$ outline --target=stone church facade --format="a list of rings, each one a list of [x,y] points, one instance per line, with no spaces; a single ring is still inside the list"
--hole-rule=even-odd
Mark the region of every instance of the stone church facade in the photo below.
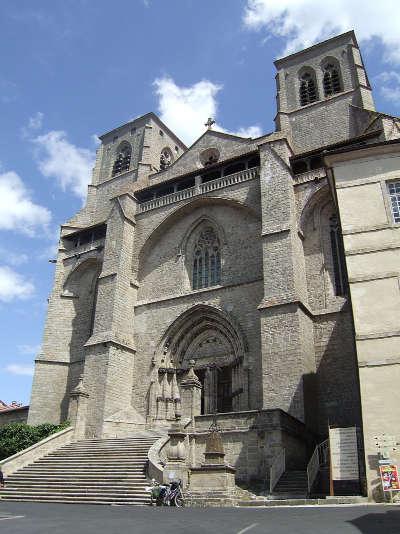
[[[229,462],[236,464],[238,479],[263,479],[276,453],[285,446],[288,465],[303,469],[315,445],[327,438],[328,425],[362,427],[359,383],[353,320],[340,225],[333,188],[328,185],[325,151],[348,146],[361,146],[399,136],[393,118],[375,112],[371,89],[354,33],[349,32],[275,62],[277,93],[276,131],[256,139],[242,138],[208,129],[189,149],[151,112],[102,136],[85,206],[62,227],[54,284],[50,299],[41,354],[37,357],[28,423],[57,422],[73,417],[73,391],[82,375],[87,398],[83,419],[85,436],[124,436],[139,428],[167,428],[174,421],[195,416],[201,452],[201,430],[207,429],[215,411],[223,428]],[[197,405],[190,404],[182,384],[192,367],[202,385]]]

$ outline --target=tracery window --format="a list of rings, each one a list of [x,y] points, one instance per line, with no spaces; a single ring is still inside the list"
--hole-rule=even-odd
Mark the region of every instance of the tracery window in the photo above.
[[[221,257],[219,240],[217,235],[213,228],[209,226],[202,231],[195,245],[194,252],[193,266],[192,283],[193,289],[199,289],[209,287],[220,284],[221,280]]]
[[[318,94],[316,82],[315,77],[313,72],[307,71],[302,74],[300,78],[300,89],[299,93],[301,106],[304,106],[318,100]]]
[[[339,67],[338,67],[331,63],[328,63],[324,68],[323,84],[325,96],[330,96],[334,94],[338,93],[342,91],[340,76],[339,71]]]
[[[113,165],[112,176],[116,175],[129,170],[130,166],[132,150],[130,145],[127,142],[118,148],[117,155]]]

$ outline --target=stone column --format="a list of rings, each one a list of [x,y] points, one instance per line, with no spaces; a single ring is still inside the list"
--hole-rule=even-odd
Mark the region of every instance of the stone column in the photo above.
[[[156,408],[156,420],[163,420],[165,417],[165,405],[162,393],[162,390],[161,385],[159,381],[158,374],[155,380],[155,386]]]
[[[232,393],[233,393],[237,392],[240,388],[239,366],[238,365],[234,365],[231,370],[232,376],[231,382],[232,384]],[[237,394],[236,396],[232,398],[232,407],[233,411],[238,411],[240,408],[240,395]]]
[[[86,421],[87,403],[89,396],[83,384],[83,375],[80,375],[77,386],[72,391],[70,395],[69,418],[74,429],[74,442],[85,438],[86,430]]]
[[[185,444],[186,438],[186,434],[179,423],[174,423],[168,433],[170,438],[169,446],[167,452],[167,463],[163,472],[163,480],[165,483],[170,482],[173,480],[181,480],[184,488],[187,484],[188,480],[188,467],[186,463],[187,453]]]
[[[177,381],[175,369],[172,378],[171,391],[172,389],[172,398],[174,405],[174,409],[175,419],[180,419],[182,414],[181,401],[180,393]]]
[[[216,387],[217,379],[217,372],[216,368],[212,367],[208,367],[205,374],[204,393],[204,397],[205,413],[214,413],[217,409]]]
[[[192,422],[192,427],[194,424],[194,419],[196,416],[201,414],[201,392],[202,386],[200,381],[194,371],[194,365],[195,363],[192,359],[189,363],[190,367],[188,371],[180,383],[181,391],[182,415],[185,418],[189,417]]]

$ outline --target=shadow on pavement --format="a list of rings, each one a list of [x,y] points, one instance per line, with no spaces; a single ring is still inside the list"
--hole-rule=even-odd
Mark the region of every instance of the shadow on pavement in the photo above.
[[[375,534],[379,533],[386,534],[400,534],[400,510],[390,510],[377,513],[369,513],[347,522],[358,528],[362,534]]]

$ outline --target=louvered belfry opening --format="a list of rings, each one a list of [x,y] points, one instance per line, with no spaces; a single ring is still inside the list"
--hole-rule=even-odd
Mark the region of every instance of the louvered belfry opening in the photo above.
[[[113,166],[112,176],[116,175],[129,170],[130,166],[131,158],[131,148],[127,146],[123,146],[119,151]]]
[[[310,72],[306,72],[301,76],[300,81],[300,103],[302,107],[306,105],[314,102],[318,100],[318,94],[315,79]]]
[[[341,85],[340,76],[338,68],[331,64],[327,64],[324,70],[323,84],[325,96],[329,96],[338,93],[342,91]]]

